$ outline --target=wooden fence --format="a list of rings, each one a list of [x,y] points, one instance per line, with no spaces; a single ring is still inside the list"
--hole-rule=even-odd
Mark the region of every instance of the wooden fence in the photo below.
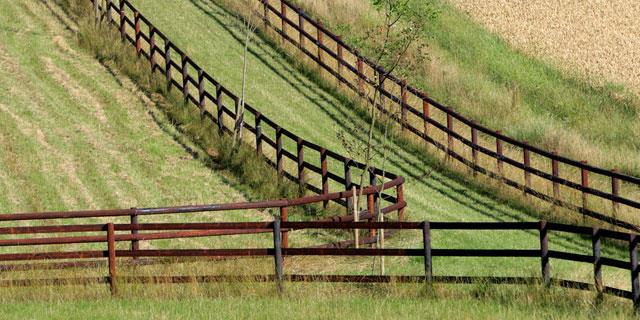
[[[372,103],[372,94],[366,94],[377,88],[382,96],[390,102],[387,108],[378,103],[377,108],[400,124],[402,132],[407,132],[432,145],[471,170],[474,176],[478,172],[540,199],[578,212],[590,217],[630,230],[640,231],[637,225],[616,217],[621,205],[626,206],[636,217],[640,208],[640,200],[622,194],[621,182],[625,183],[628,189],[636,191],[640,188],[640,178],[593,166],[584,161],[577,161],[517,140],[478,124],[430,97],[425,93],[383,69],[348,45],[339,37],[287,0],[258,0],[264,8],[255,13],[263,18],[265,27],[274,30],[283,40],[293,45],[342,84]],[[611,214],[589,205],[589,197],[594,197],[611,202]],[[589,185],[589,177],[597,175],[610,180],[609,187]],[[494,148],[482,145],[478,140],[479,133],[495,141]],[[496,166],[491,168],[480,163],[479,154],[492,158]],[[581,194],[578,198],[560,195],[561,186]],[[504,168],[505,163],[521,171],[522,177],[510,175]],[[551,185],[551,189],[532,184],[532,177],[537,177]],[[540,157],[542,163],[548,163],[547,167],[537,167],[532,164],[532,156]],[[517,159],[504,153],[508,148],[513,155],[520,149],[521,158]],[[434,111],[442,113],[444,122],[434,115]],[[560,164],[564,165],[566,172],[560,173]]]
[[[127,0],[106,0],[102,5],[100,0],[89,0],[97,7],[96,11],[104,13],[100,15],[111,25],[117,26],[123,40],[132,44],[139,57],[143,57],[149,61],[151,72],[159,71],[166,79],[169,88],[175,87],[182,93],[185,103],[197,107],[202,118],[213,122],[218,131],[210,134],[232,134],[233,130],[224,124],[229,123],[232,129],[240,102],[240,98],[211,76],[184,52],[173,43]],[[254,146],[258,154],[277,170],[278,174],[298,183],[305,188],[315,193],[325,195],[330,192],[330,185],[340,186],[340,190],[349,190],[354,187],[361,187],[353,180],[367,169],[364,164],[308,141],[277,124],[250,105],[245,103],[245,117],[253,117],[255,123],[243,122],[244,129],[254,137]],[[371,185],[401,178],[395,174],[375,167],[369,167],[366,182]],[[396,187],[395,195],[384,193],[373,195],[376,208],[379,200],[394,204],[404,203],[403,184],[399,183]],[[285,160],[291,160],[295,169],[288,172]],[[349,198],[346,203],[340,203],[353,210],[353,199]],[[404,205],[397,207],[399,218],[403,219]],[[226,105],[226,100],[233,103],[233,110]],[[270,153],[275,154],[275,158],[269,157]],[[338,166],[343,170],[335,170]],[[314,180],[312,174],[319,179]]]
[[[75,225],[1,228],[0,232],[4,234],[24,234],[105,232],[105,235],[16,239],[0,239],[0,246],[15,246],[64,245],[84,243],[106,243],[106,250],[67,251],[0,254],[0,261],[73,259],[77,261],[100,258],[107,258],[108,276],[88,278],[17,279],[0,281],[0,286],[65,285],[85,285],[95,283],[108,283],[112,294],[116,296],[118,283],[146,283],[155,284],[197,282],[240,281],[275,281],[279,292],[284,290],[283,281],[363,282],[468,283],[483,282],[513,284],[531,284],[540,283],[546,286],[556,285],[624,297],[632,300],[636,309],[640,306],[640,288],[637,250],[639,237],[635,234],[595,228],[545,222],[373,222],[333,221],[294,222],[277,219],[272,222],[161,223]],[[189,276],[117,276],[118,257],[143,258],[164,258],[193,257],[208,258],[233,257],[261,257],[274,256],[274,275],[229,276],[215,275]],[[341,275],[285,274],[283,258],[294,256],[388,256],[423,257],[424,273],[420,275],[388,276],[370,275]],[[286,232],[304,229],[367,229],[422,230],[422,248],[351,248],[343,246],[325,246],[310,248],[292,248],[287,245]],[[461,276],[434,275],[433,257],[485,257],[540,258],[540,277]],[[472,248],[450,249],[432,248],[432,230],[465,230],[469,231],[492,230],[533,230],[539,233],[539,249],[476,249]],[[273,246],[265,248],[211,249],[194,248],[186,249],[142,249],[132,246],[130,250],[116,250],[116,242],[201,237],[266,232],[273,233]],[[553,278],[550,267],[553,259],[593,264],[593,284],[563,279]],[[551,231],[587,236],[592,238],[591,255],[549,250],[549,235]],[[602,274],[603,265],[630,271],[631,291],[604,285]],[[612,239],[628,242],[629,260],[621,260],[602,256],[602,239]],[[148,212],[178,212],[177,208],[158,208]],[[129,232],[135,231],[153,231],[152,233],[116,234],[120,231]],[[249,207],[248,204],[230,204],[227,208]],[[85,265],[68,264],[64,267],[84,267]],[[201,208],[191,208],[186,212],[193,212]],[[25,270],[24,266],[13,270]],[[6,266],[3,270],[12,270]]]

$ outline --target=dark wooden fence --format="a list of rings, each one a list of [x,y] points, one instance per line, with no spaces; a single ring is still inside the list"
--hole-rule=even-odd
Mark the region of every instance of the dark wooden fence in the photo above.
[[[112,295],[117,294],[117,283],[170,283],[236,281],[275,281],[279,292],[284,290],[283,281],[369,282],[464,283],[482,282],[514,284],[533,284],[538,283],[548,286],[555,285],[613,295],[631,299],[637,309],[640,302],[640,284],[638,276],[638,236],[634,234],[595,228],[545,222],[381,222],[325,221],[297,222],[276,220],[272,222],[165,223],[72,225],[60,226],[18,227],[0,229],[2,234],[22,234],[104,232],[105,235],[16,239],[0,239],[0,246],[14,246],[65,245],[83,243],[106,243],[106,250],[67,251],[0,254],[0,261],[71,259],[76,261],[100,258],[107,258],[108,273],[107,277],[1,280],[0,286],[57,285],[69,285],[99,283],[109,283]],[[216,275],[188,276],[117,276],[118,257],[143,258],[181,258],[260,257],[274,256],[274,275],[226,276]],[[424,262],[424,273],[420,275],[390,276],[368,275],[285,275],[283,258],[293,256],[389,256],[422,257]],[[354,248],[339,246],[326,246],[310,248],[292,248],[287,246],[284,234],[289,231],[304,229],[365,229],[422,230],[423,248]],[[487,257],[540,258],[540,277],[458,276],[434,275],[433,257]],[[433,230],[533,230],[539,233],[539,249],[445,249],[433,248],[431,244]],[[133,247],[129,250],[117,250],[115,243],[121,241],[171,239],[253,233],[269,232],[273,234],[273,246],[264,248],[218,249],[141,249]],[[593,264],[593,284],[552,277],[550,265],[553,259]],[[589,236],[592,240],[591,255],[549,250],[550,231]],[[603,265],[630,271],[631,291],[604,285],[602,274]],[[602,239],[612,239],[628,242],[629,260],[621,260],[602,256]],[[149,212],[175,212],[177,208],[160,208]],[[134,231],[153,231],[152,233],[122,234],[116,233]],[[247,207],[247,204],[235,204],[228,207]],[[85,265],[66,265],[76,267]]]
[[[241,99],[211,76],[185,53],[173,43],[127,0],[106,0],[103,5],[93,0],[88,0],[95,4],[108,23],[117,27],[123,40],[132,44],[139,57],[143,57],[149,61],[151,72],[160,72],[166,79],[169,88],[175,87],[182,93],[185,103],[197,107],[202,118],[213,122],[218,131],[210,134],[232,134],[237,110]],[[364,164],[308,141],[279,125],[245,102],[245,120],[253,116],[254,124],[244,121],[244,129],[255,139],[253,144],[257,153],[276,169],[279,175],[299,183],[303,187],[315,193],[325,195],[329,193],[331,184],[340,186],[340,190],[349,190],[354,187],[361,187],[353,180],[367,169]],[[367,184],[380,184],[385,181],[401,179],[398,175],[373,167],[369,167]],[[373,196],[376,207],[379,200],[393,204],[404,203],[403,186],[400,182],[396,187],[395,195],[384,192]],[[397,205],[398,215],[402,220],[404,205]],[[285,160],[290,160],[295,169],[288,172]],[[345,204],[350,210],[353,205],[350,197]],[[226,106],[226,101],[230,101],[234,104],[233,109]],[[275,158],[268,155],[275,154]]]
[[[378,103],[377,108],[400,124],[402,132],[408,132],[435,147],[472,170],[474,175],[478,172],[540,199],[578,212],[613,225],[636,231],[640,230],[636,225],[615,216],[623,204],[636,216],[640,207],[640,200],[621,195],[621,182],[626,183],[629,190],[635,190],[635,196],[640,185],[640,178],[593,166],[584,161],[577,161],[517,140],[478,124],[430,97],[425,93],[383,69],[348,45],[339,37],[287,0],[257,0],[265,7],[256,13],[263,18],[265,27],[273,30],[281,36],[283,40],[289,42],[344,85],[371,103],[373,99],[366,89],[378,88],[381,95],[391,102],[386,109]],[[611,213],[589,206],[588,197],[597,197],[611,202]],[[606,189],[589,184],[589,177],[597,175],[610,180],[610,188]],[[484,147],[478,141],[478,132],[495,141],[495,148]],[[480,163],[478,153],[494,159],[495,167],[490,168]],[[522,171],[522,177],[505,174],[504,163]],[[532,184],[532,175],[548,182],[552,187],[552,192],[543,186]],[[561,186],[582,194],[578,198],[560,195]],[[520,150],[523,158],[515,159],[503,153],[505,149]],[[533,154],[549,165],[545,168],[536,168],[531,161]],[[442,123],[433,115],[434,111],[441,112],[446,123]],[[471,156],[465,155],[463,147],[469,148]],[[560,163],[566,172],[560,172]],[[441,141],[438,136],[446,138]],[[570,176],[577,173],[577,177]]]

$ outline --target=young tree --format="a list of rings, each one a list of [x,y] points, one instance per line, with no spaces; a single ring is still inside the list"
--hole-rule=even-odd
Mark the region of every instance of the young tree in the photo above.
[[[425,0],[372,0],[373,5],[382,17],[381,21],[365,32],[363,37],[356,41],[366,56],[374,56],[372,63],[381,67],[376,71],[377,85],[365,93],[368,110],[369,122],[366,128],[350,128],[353,138],[349,139],[347,134],[341,132],[339,135],[347,152],[364,160],[365,168],[359,178],[359,185],[364,186],[364,182],[373,162],[377,157],[381,157],[381,164],[380,168],[384,174],[388,153],[387,147],[392,120],[398,117],[399,111],[392,110],[387,106],[388,100],[384,98],[384,84],[389,75],[397,69],[407,68],[420,62],[407,60],[408,51],[424,33],[428,25],[436,16],[436,11],[431,1]],[[380,230],[378,238],[378,245],[383,248],[385,235],[384,230]],[[385,221],[378,205],[375,211],[378,221]],[[425,56],[422,49],[418,47],[416,59],[424,60]],[[380,256],[380,272],[384,275],[384,257]],[[357,200],[363,199],[361,187]],[[382,187],[385,182],[383,178],[378,181]],[[364,142],[359,138],[363,136],[367,136]],[[381,187],[378,195],[379,200],[381,191]],[[387,115],[382,118],[383,113]]]

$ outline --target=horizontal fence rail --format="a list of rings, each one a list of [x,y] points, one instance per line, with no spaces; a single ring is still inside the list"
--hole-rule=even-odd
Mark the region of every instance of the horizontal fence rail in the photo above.
[[[245,117],[252,116],[255,120],[253,125],[247,121],[243,121],[243,127],[255,140],[255,150],[269,164],[277,170],[278,175],[298,183],[307,190],[322,195],[328,195],[331,184],[340,185],[342,190],[349,190],[355,187],[360,188],[359,184],[353,182],[354,178],[368,169],[368,183],[381,185],[385,182],[396,181],[395,195],[388,193],[387,187],[374,197],[375,206],[386,213],[395,210],[402,220],[405,204],[402,189],[403,178],[395,174],[372,166],[367,169],[366,165],[306,140],[279,125],[245,102]],[[151,72],[159,71],[166,79],[169,88],[176,87],[182,94],[185,102],[197,107],[202,118],[211,121],[218,130],[212,134],[232,134],[232,130],[224,124],[232,124],[235,120],[240,98],[215,79],[204,70],[182,50],[173,43],[127,0],[106,1],[103,5],[100,0],[88,0],[96,6],[98,11],[104,12],[108,23],[117,27],[123,40],[133,45],[138,56],[149,60]],[[320,166],[313,164],[309,156],[313,151],[318,155]],[[287,159],[297,167],[295,171],[288,172],[286,166]],[[336,201],[351,210],[353,206],[351,198],[344,202]],[[275,159],[269,157],[265,149],[270,147],[275,155]],[[342,170],[336,170],[328,163],[341,164]],[[311,174],[316,174],[321,184],[315,184]],[[328,198],[324,201],[325,206],[331,201],[340,200]],[[233,101],[234,107],[227,107],[227,101]],[[287,149],[295,144],[295,148]],[[274,133],[271,137],[267,133]]]
[[[639,307],[640,284],[638,280],[637,235],[624,232],[554,223],[544,221],[530,222],[356,222],[317,221],[307,222],[284,221],[277,219],[270,222],[222,222],[127,224],[70,225],[46,227],[20,227],[4,234],[101,232],[107,234],[91,236],[91,242],[105,243],[107,250],[64,251],[0,254],[0,261],[22,261],[72,259],[77,261],[66,262],[66,267],[84,267],[91,263],[97,267],[106,265],[96,263],[95,259],[106,259],[109,275],[105,277],[81,278],[22,279],[0,280],[0,286],[67,285],[108,284],[113,295],[117,294],[117,284],[132,283],[164,284],[169,283],[237,281],[276,281],[278,291],[284,290],[283,282],[290,281],[358,282],[371,283],[402,282],[425,283],[467,283],[482,282],[512,284],[533,284],[540,283],[547,286],[555,285],[613,295],[631,299],[635,307]],[[116,269],[119,264],[117,257],[148,258],[152,259],[165,258],[274,257],[274,275],[227,276],[221,275],[179,276],[117,276]],[[424,275],[381,276],[377,275],[285,275],[283,258],[295,256],[380,256],[423,257]],[[283,243],[283,232],[304,229],[339,229],[344,230],[359,229],[420,230],[422,234],[422,248],[324,247],[290,248]],[[273,236],[273,246],[264,248],[241,248],[227,249],[205,248],[181,249],[142,249],[118,250],[115,245],[117,241],[128,241],[135,237],[115,233],[134,229],[160,231],[149,234],[136,234],[135,239],[177,239],[191,236],[188,232],[206,232],[202,236],[237,234],[243,232],[270,232]],[[485,257],[540,258],[540,277],[460,276],[434,275],[433,257]],[[520,230],[539,232],[539,249],[485,249],[463,248],[452,249],[432,248],[433,230],[462,230],[471,231]],[[552,277],[550,265],[553,259],[593,264],[594,284]],[[592,242],[592,254],[588,255],[548,249],[551,231],[591,236]],[[607,286],[603,283],[602,270],[603,265],[629,271],[631,276],[631,291]],[[4,240],[3,246],[35,246],[42,244],[31,240],[41,240],[48,244],[67,245],[85,243],[89,237],[84,235],[64,238],[43,238]],[[602,256],[602,242],[606,239],[622,240],[628,244],[629,260],[623,260]],[[40,264],[36,264],[34,269],[21,265],[13,269],[5,267],[4,271],[36,270]],[[90,262],[82,262],[89,259],[95,260]]]
[[[392,103],[388,108],[378,104],[378,109],[395,120],[403,132],[407,131],[430,144],[472,170],[474,175],[478,172],[547,202],[564,207],[601,221],[630,230],[640,231],[638,226],[616,216],[621,204],[633,210],[635,217],[640,209],[640,200],[621,195],[620,181],[628,185],[630,189],[640,189],[640,178],[590,165],[584,161],[577,161],[517,140],[478,124],[452,109],[436,101],[425,93],[385,70],[344,42],[341,37],[336,35],[298,7],[285,0],[255,0],[265,8],[256,12],[264,21],[264,25],[277,33],[284,41],[292,44],[301,52],[351,90],[372,103],[372,97],[366,93],[365,87],[375,89]],[[608,214],[587,204],[589,195],[611,202],[612,214]],[[597,175],[611,180],[610,189],[589,185],[589,175]],[[494,150],[477,143],[478,132],[496,141]],[[535,168],[531,163],[532,153],[540,157],[550,165],[547,170]],[[580,182],[573,182],[568,175],[560,176],[559,164],[564,165],[568,170],[579,174]],[[493,158],[498,165],[493,169],[479,163],[478,153]],[[552,193],[531,183],[532,176],[548,181],[552,188]],[[522,171],[522,177],[504,175],[504,163]],[[582,194],[581,199],[561,195],[560,186]],[[514,159],[502,152],[507,149],[521,150],[523,159]],[[430,113],[432,108],[443,113],[447,123],[442,123]],[[469,149],[471,153],[470,159],[460,147],[456,148],[456,141]],[[439,141],[437,135],[445,136],[447,141]],[[467,138],[462,132],[470,132],[471,138]],[[306,44],[312,45],[316,49],[308,49]],[[419,107],[409,101],[419,101]]]

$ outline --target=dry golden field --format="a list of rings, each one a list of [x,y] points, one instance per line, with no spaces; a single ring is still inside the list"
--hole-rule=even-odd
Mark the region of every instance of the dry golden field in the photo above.
[[[548,0],[449,0],[452,4],[508,41],[512,46],[550,62],[567,72],[585,75],[597,85],[607,82],[621,83],[626,85],[637,94],[640,93],[640,11],[640,1],[632,0],[564,0],[560,1]]]

